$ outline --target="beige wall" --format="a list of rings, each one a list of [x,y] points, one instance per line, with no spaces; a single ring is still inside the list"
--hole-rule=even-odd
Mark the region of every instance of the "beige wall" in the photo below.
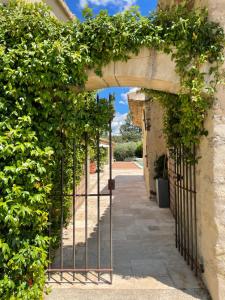
[[[175,71],[175,64],[173,60],[172,62],[170,56],[161,52],[158,52],[153,49],[142,48],[138,55],[131,54],[129,59],[125,62],[120,61],[112,62],[102,68],[102,77],[97,76],[94,70],[88,71],[88,80],[85,89],[88,90],[96,90],[101,88],[105,88],[115,86],[122,87],[120,86],[141,87],[175,93],[179,91],[180,84],[179,83],[179,78]],[[165,70],[170,70],[166,72]]]
[[[63,0],[28,0],[26,1],[33,2],[40,2],[42,1],[48,5],[51,9],[53,13],[59,20],[66,21],[73,19],[75,17],[71,12],[66,4],[67,3]],[[7,0],[0,0],[0,2],[5,3],[7,3]]]
[[[50,6],[55,16],[59,19],[63,21],[67,21],[73,19],[73,17],[74,17],[66,4],[67,3],[63,0],[42,0],[49,6]],[[75,3],[74,4],[75,6]]]
[[[202,138],[198,153],[201,158],[197,167],[197,218],[198,226],[199,254],[204,266],[205,272],[201,275],[211,295],[213,300],[225,300],[225,88],[221,85],[218,89],[217,98],[205,122],[205,126],[209,133],[207,137]],[[225,30],[225,0],[196,0],[192,1],[194,6],[207,7],[210,19],[219,23]],[[179,2],[178,0],[159,0],[161,7]],[[225,69],[225,64],[222,68]]]
[[[130,110],[132,114],[132,118],[134,125],[139,126],[142,130],[143,148],[144,176],[147,190],[149,198],[155,201],[155,192],[156,192],[154,176],[155,176],[154,167],[155,160],[161,155],[166,153],[166,144],[163,132],[163,110],[160,104],[155,101],[152,101],[142,93],[137,92],[128,94],[128,101]]]
[[[225,300],[225,89],[222,85],[218,89],[217,98],[205,122],[205,126],[209,133],[207,137],[202,138],[198,153],[201,158],[197,167],[197,212],[198,234],[198,241],[200,261],[202,260],[205,272],[201,275],[211,295],[213,300]],[[220,23],[225,30],[225,0],[196,0],[194,4],[208,7],[210,19]],[[154,120],[151,120],[152,126],[151,130],[145,133],[145,139],[144,150],[152,157],[161,151],[161,147],[157,150],[157,142],[155,145],[150,142],[160,139],[160,130],[157,134],[158,127],[154,129]],[[150,190],[155,188],[151,184],[151,170],[153,166],[153,162],[148,158],[150,171],[145,170],[146,178],[146,183]],[[160,108],[152,107],[150,115],[160,119],[157,113],[160,113]],[[160,4],[171,4],[174,0],[161,0]],[[164,83],[162,80],[162,85],[159,89],[163,89]],[[165,69],[169,70],[167,64],[165,64]],[[171,76],[172,81],[176,79]]]
[[[149,194],[150,198],[155,200],[155,194],[156,190],[154,176],[155,176],[154,165],[156,159],[161,155],[167,152],[166,148],[166,144],[163,132],[163,110],[161,106],[158,102],[154,101],[145,101],[145,115],[149,122],[152,127],[148,130],[144,130],[144,143],[143,147],[145,160],[144,159],[145,167],[145,178],[147,190]]]
[[[212,109],[207,118],[205,126],[209,133],[207,137],[203,139],[200,148],[201,159],[198,165],[198,198],[199,224],[200,246],[200,253],[203,258],[203,262],[205,266],[205,271],[203,277],[212,296],[213,300],[221,299],[225,299],[225,89],[221,85],[218,89],[217,98]],[[198,0],[198,4],[204,5],[208,6],[210,19],[219,22],[225,30],[225,0]],[[224,64],[223,69],[225,68]]]

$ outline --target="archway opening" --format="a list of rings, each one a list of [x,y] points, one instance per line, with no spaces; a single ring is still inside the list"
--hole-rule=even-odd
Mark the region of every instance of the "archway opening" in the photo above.
[[[132,113],[143,129],[143,136],[145,148],[145,156],[142,169],[137,162],[128,158],[128,162],[112,162],[112,178],[115,182],[116,189],[113,193],[111,205],[107,193],[109,188],[108,181],[110,177],[110,166],[106,164],[101,173],[95,173],[88,176],[88,186],[85,187],[86,191],[75,197],[79,204],[76,211],[76,219],[70,219],[67,227],[63,229],[62,239],[63,249],[63,259],[59,249],[52,266],[53,270],[60,271],[60,265],[63,261],[63,272],[52,276],[51,280],[58,282],[73,282],[78,285],[87,282],[94,285],[98,283],[112,283],[116,289],[121,285],[129,290],[135,282],[135,288],[141,288],[144,284],[148,285],[148,289],[152,289],[157,285],[159,289],[174,287],[179,290],[186,289],[189,284],[196,286],[196,291],[202,293],[198,282],[179,254],[176,248],[176,242],[174,238],[177,226],[170,211],[170,207],[166,208],[159,208],[156,202],[155,189],[150,188],[151,185],[155,187],[153,164],[151,168],[147,167],[150,160],[154,162],[161,153],[167,154],[166,144],[163,140],[163,109],[158,105],[151,107],[152,103],[148,97],[138,92],[138,88],[117,88],[117,94],[115,106],[117,111],[112,128],[115,144],[118,140],[119,126],[123,125],[128,111],[128,99]],[[107,98],[112,89],[99,91],[99,96]],[[107,146],[109,136],[107,134],[101,141],[102,145]],[[179,223],[184,235],[187,233],[184,228],[184,223]],[[150,128],[156,140],[149,139]],[[180,277],[186,277],[186,283],[180,281]],[[75,268],[81,271],[73,273],[75,258]],[[153,155],[151,147],[157,145]],[[155,114],[155,120],[151,119],[151,113]],[[134,109],[141,106],[140,111]],[[98,199],[99,194],[101,199],[99,203]],[[193,290],[187,293],[192,295]],[[98,289],[103,285],[99,284]],[[143,177],[145,172],[145,182]],[[113,270],[111,272],[110,263]],[[85,269],[90,270],[85,273]]]

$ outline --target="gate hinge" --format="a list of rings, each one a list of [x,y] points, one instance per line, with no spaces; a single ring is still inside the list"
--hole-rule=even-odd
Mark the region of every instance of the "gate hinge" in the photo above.
[[[115,190],[115,180],[113,179],[109,179],[108,182],[108,189],[111,190]]]

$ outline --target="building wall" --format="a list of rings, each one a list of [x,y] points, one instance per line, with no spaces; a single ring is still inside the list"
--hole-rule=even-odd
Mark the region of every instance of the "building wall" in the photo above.
[[[207,137],[203,139],[200,146],[199,155],[201,155],[201,159],[198,165],[198,198],[200,249],[200,253],[202,257],[205,268],[205,272],[203,275],[204,280],[212,296],[213,300],[225,299],[225,88],[221,85],[218,90],[214,104],[205,122],[205,126],[209,133]],[[197,0],[196,4],[208,7],[209,15],[210,19],[220,23],[225,30],[225,0]],[[225,64],[222,68],[225,69]]]
[[[143,93],[138,92],[128,93],[128,102],[130,110],[132,114],[132,118],[133,124],[141,128],[142,128],[143,151],[144,173],[144,177],[146,185],[147,192],[150,199],[155,200],[155,196],[156,190],[154,176],[155,178],[154,164],[156,159],[161,155],[167,153],[165,140],[163,132],[163,109],[159,103],[155,101],[151,101],[148,96]]]
[[[214,104],[205,121],[205,126],[208,131],[208,136],[202,138],[199,149],[198,154],[201,158],[198,163],[196,181],[197,179],[197,210],[198,232],[198,238],[199,254],[204,266],[205,272],[201,275],[211,295],[213,300],[225,300],[225,88],[221,85],[218,90]],[[191,1],[192,7],[207,7],[210,20],[216,21],[225,29],[225,0],[195,0]],[[169,5],[178,3],[178,0],[159,0],[160,7],[165,7]],[[225,69],[225,65],[221,68]]]
[[[51,8],[52,12],[59,20],[63,21],[67,21],[72,19],[75,17],[71,12],[66,4],[64,0],[28,0],[26,1],[33,2],[39,2],[43,1],[45,3]],[[8,0],[0,0],[0,2],[5,3],[7,3]]]
[[[156,159],[161,155],[167,152],[166,148],[166,144],[163,132],[163,110],[161,106],[157,101],[145,101],[145,105],[144,109],[145,115],[145,119],[147,127],[143,123],[143,148],[144,154],[143,152],[144,162],[144,172],[147,191],[150,199],[155,200],[156,187],[154,177],[155,177],[154,164]]]
[[[64,0],[44,0],[45,3],[49,6],[50,6],[55,16],[59,19],[63,21],[67,21],[73,19],[74,17],[70,11]]]

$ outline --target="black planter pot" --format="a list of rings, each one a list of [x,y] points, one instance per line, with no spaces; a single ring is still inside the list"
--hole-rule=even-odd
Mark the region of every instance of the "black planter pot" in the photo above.
[[[170,207],[169,194],[169,186],[168,181],[167,179],[159,178],[157,179],[156,180],[156,196],[157,202],[160,208],[168,208]]]

